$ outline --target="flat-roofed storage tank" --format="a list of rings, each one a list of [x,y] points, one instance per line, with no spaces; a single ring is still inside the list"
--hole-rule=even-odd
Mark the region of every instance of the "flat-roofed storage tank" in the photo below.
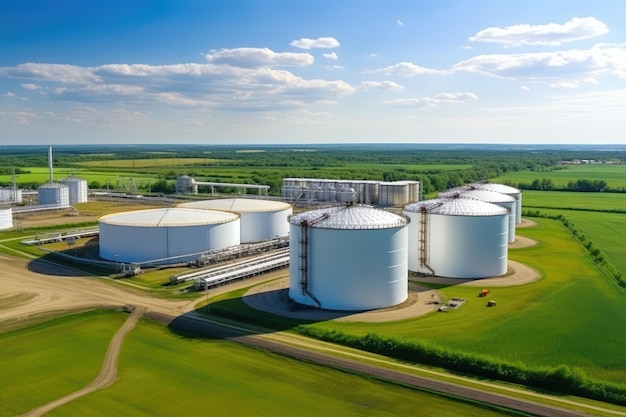
[[[460,198],[467,198],[490,203],[500,206],[508,210],[508,242],[511,243],[515,242],[516,230],[516,218],[517,206],[515,198],[509,195],[487,190],[477,189],[471,186],[467,186],[443,192],[439,194],[439,198],[452,198],[456,196]]]
[[[58,183],[47,183],[38,187],[38,205],[52,205],[60,207],[67,207],[70,205],[69,198],[69,188],[67,185]]]
[[[452,278],[483,278],[503,275],[507,272],[508,252],[508,210],[497,205],[481,201],[463,198],[427,200],[405,206],[403,213],[410,218],[408,244],[408,269],[414,272]]]
[[[289,235],[289,227],[288,218],[292,213],[292,205],[282,202],[269,200],[257,199],[232,198],[230,199],[224,199],[206,200],[179,204],[179,208],[222,210],[236,213],[240,215],[240,226],[241,234],[240,239],[241,243],[257,242],[285,236]]]
[[[3,230],[8,229],[13,227],[12,210],[11,208],[0,208],[0,230]]]
[[[516,222],[517,224],[521,223],[522,201],[522,193],[519,189],[509,186],[501,184],[493,183],[474,183],[469,185],[477,189],[491,191],[511,196],[516,199]]]
[[[161,264],[192,261],[197,260],[200,254],[210,251],[234,246],[240,244],[240,229],[239,214],[220,211],[173,208],[163,208],[122,212],[104,216],[99,219],[100,243],[100,256],[105,259],[118,262],[142,263],[150,261]]]
[[[72,204],[79,203],[83,203],[88,201],[88,189],[86,180],[75,176],[72,176],[59,180],[59,183],[64,184],[68,187],[69,193],[69,203]]]
[[[301,213],[290,217],[290,265],[289,296],[297,303],[326,309],[350,311],[368,310],[392,306],[404,302],[408,296],[407,263],[407,218],[368,206],[345,205]]]

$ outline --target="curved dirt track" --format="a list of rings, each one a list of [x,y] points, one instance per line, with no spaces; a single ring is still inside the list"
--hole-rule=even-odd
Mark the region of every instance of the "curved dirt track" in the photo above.
[[[114,335],[109,345],[101,371],[94,381],[83,388],[68,395],[24,414],[25,417],[38,417],[78,398],[93,392],[107,387],[113,384],[117,378],[117,363],[119,354],[124,340],[126,336],[136,324],[145,311],[143,308],[136,308],[129,316],[125,323]]]

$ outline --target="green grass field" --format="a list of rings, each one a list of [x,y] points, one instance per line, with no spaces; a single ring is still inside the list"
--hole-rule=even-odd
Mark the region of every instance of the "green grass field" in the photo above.
[[[187,338],[175,335],[163,326],[142,320],[128,336],[122,348],[118,366],[118,379],[113,386],[78,399],[47,414],[51,416],[109,416],[113,414],[127,416],[198,416],[203,415],[220,416],[247,415],[264,416],[317,416],[327,414],[346,416],[404,416],[413,414],[448,416],[498,416],[503,414],[484,408],[318,366],[297,361],[224,341]],[[3,360],[3,377],[0,381],[0,416],[11,416],[24,413],[83,387],[99,373],[109,339],[128,316],[122,313],[101,311],[71,315],[29,328],[0,335],[0,348]]]
[[[136,159],[112,160],[81,162],[77,163],[77,165],[91,168],[119,168],[123,169],[136,168],[146,168],[169,167],[167,168],[181,167],[193,165],[211,165],[221,161],[217,159],[207,158],[149,158],[147,159]]]
[[[434,313],[420,318],[398,322],[372,324],[365,323],[324,322],[315,325],[323,328],[340,330],[351,334],[362,335],[369,333],[419,339],[447,348],[513,362],[520,362],[530,366],[554,366],[561,364],[582,368],[590,377],[621,383],[626,379],[626,333],[623,328],[626,321],[626,292],[595,266],[582,247],[571,238],[568,231],[557,221],[541,219],[537,227],[519,230],[519,234],[537,240],[539,245],[510,251],[510,259],[516,260],[539,270],[544,277],[539,281],[521,286],[504,288],[493,288],[490,297],[498,302],[497,308],[485,308],[485,299],[477,297],[478,288],[457,286],[441,289],[448,298],[459,296],[469,301],[458,310],[447,313]]]
[[[613,188],[626,187],[626,165],[563,165],[557,170],[546,172],[523,171],[508,173],[492,180],[495,182],[503,182],[515,184],[524,183],[530,184],[535,179],[551,179],[555,186],[563,186],[567,185],[569,181],[575,181],[579,179],[598,180],[606,181],[609,187]]]

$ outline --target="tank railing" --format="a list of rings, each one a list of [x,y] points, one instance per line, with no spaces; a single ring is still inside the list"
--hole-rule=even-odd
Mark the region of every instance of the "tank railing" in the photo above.
[[[317,218],[310,220],[305,219],[300,223],[301,229],[301,233],[299,249],[300,265],[299,264],[300,276],[300,283],[302,294],[306,295],[316,302],[319,308],[321,308],[321,302],[310,292],[310,283],[308,262],[309,240],[308,232],[310,226],[318,222],[330,218],[330,213],[325,213]]]
[[[428,215],[430,207],[424,206],[419,210],[421,211],[420,226],[419,241],[420,245],[418,255],[420,262],[420,267],[428,269],[435,276],[435,270],[429,265],[427,261],[428,255],[427,245],[428,227]]]

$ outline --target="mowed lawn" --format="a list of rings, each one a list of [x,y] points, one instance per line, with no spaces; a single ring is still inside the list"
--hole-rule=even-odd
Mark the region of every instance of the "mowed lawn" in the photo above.
[[[404,416],[408,415],[469,416],[498,416],[504,414],[484,408],[310,364],[224,341],[182,337],[171,333],[166,327],[142,319],[126,338],[119,360],[117,381],[110,387],[77,399],[51,412],[47,416],[170,416],[287,416],[311,416],[330,415],[353,416]],[[113,312],[94,312],[64,317],[35,327],[0,335],[3,368],[0,398],[0,416],[11,416],[21,414],[79,389],[88,383],[98,374],[109,339],[122,324],[127,315]]]
[[[590,377],[622,383],[626,378],[626,291],[618,286],[614,279],[604,274],[593,263],[584,250],[557,220],[537,219],[538,227],[518,229],[518,234],[536,240],[539,244],[527,248],[510,250],[508,257],[539,270],[543,277],[538,281],[520,286],[504,288],[493,287],[489,298],[497,301],[497,308],[486,308],[486,299],[477,297],[480,287],[452,286],[440,289],[448,297],[462,297],[469,301],[458,310],[442,313],[435,313],[419,318],[397,322],[376,324],[328,322],[315,325],[355,334],[377,333],[388,336],[417,339],[451,349],[532,366],[555,366],[562,364],[583,369]]]

